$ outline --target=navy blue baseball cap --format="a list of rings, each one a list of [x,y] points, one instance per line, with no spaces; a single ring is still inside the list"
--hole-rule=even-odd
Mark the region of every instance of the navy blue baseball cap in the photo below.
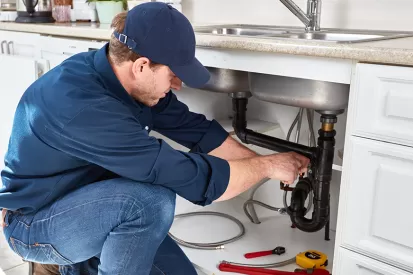
[[[114,36],[122,43],[128,46],[128,48],[138,54],[147,58],[156,63],[167,65],[172,71],[177,76],[188,86],[196,88],[202,87],[209,81],[210,75],[207,69],[199,62],[195,56],[195,52],[196,44],[194,31],[188,19],[180,12],[171,6],[161,2],[148,2],[136,6],[128,12],[123,33],[114,32]]]

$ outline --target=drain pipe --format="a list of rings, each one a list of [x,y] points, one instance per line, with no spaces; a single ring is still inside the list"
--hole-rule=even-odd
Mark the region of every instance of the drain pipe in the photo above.
[[[329,225],[330,209],[330,184],[332,176],[332,169],[334,154],[335,141],[334,137],[336,133],[333,128],[336,118],[322,115],[321,120],[323,124],[322,129],[319,130],[319,136],[317,144],[317,154],[314,165],[311,166],[316,170],[313,179],[303,179],[298,182],[295,188],[292,192],[291,199],[291,204],[287,211],[290,214],[291,220],[296,227],[307,232],[315,232],[321,229],[326,225]],[[311,219],[304,218],[305,209],[304,204],[312,188],[314,185],[314,199],[313,197],[314,209]]]
[[[311,166],[315,171],[310,172],[308,178],[300,179],[292,193],[291,200],[291,204],[287,210],[293,224],[299,229],[306,232],[315,232],[321,229],[328,224],[329,220],[330,181],[331,181],[335,141],[334,137],[335,135],[334,124],[336,121],[336,115],[321,115],[322,128],[319,132],[317,147],[310,147],[255,132],[247,128],[247,122],[246,115],[248,99],[251,95],[250,93],[235,93],[231,94],[233,106],[233,127],[237,136],[243,143],[256,145],[265,148],[279,152],[288,152],[293,151],[307,157],[311,160]],[[305,202],[311,190],[314,190],[314,197],[313,202],[314,206],[311,220],[305,217],[306,210],[305,206]]]
[[[307,146],[295,143],[280,139],[255,132],[247,128],[246,111],[247,110],[248,98],[244,96],[245,97],[239,97],[238,92],[237,95],[232,95],[233,107],[233,127],[238,138],[244,143],[249,144],[253,144],[265,148],[279,152],[289,152],[293,151],[305,156],[311,159],[315,157],[316,153],[316,148],[307,147]]]

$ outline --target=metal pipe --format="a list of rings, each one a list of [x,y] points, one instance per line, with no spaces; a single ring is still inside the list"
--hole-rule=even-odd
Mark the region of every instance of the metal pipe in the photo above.
[[[291,0],[280,0],[299,20],[307,27],[310,25],[311,21],[311,19],[306,15],[304,11]]]
[[[322,0],[308,0],[312,2],[311,3],[310,8],[311,10],[309,14],[311,16],[312,20],[312,24],[310,24],[310,28],[311,27],[313,31],[319,31],[320,29],[321,16]]]
[[[300,108],[299,113],[299,117],[297,127],[295,142],[298,143],[299,143],[299,141],[301,130],[302,120],[303,118],[304,108]]]
[[[259,224],[261,223],[256,212],[253,204],[247,204],[251,218],[250,217],[251,222],[256,223],[254,224]],[[264,184],[271,179],[266,178],[259,183],[252,189],[251,194],[249,198],[250,201],[254,200],[254,197],[257,190]],[[249,215],[244,211],[247,216]]]
[[[298,121],[299,117],[299,111],[298,113],[289,129],[287,135],[286,140],[289,141],[293,130]]]
[[[304,24],[307,30],[316,31],[320,31],[321,12],[322,0],[307,0],[307,14],[296,4],[295,4],[293,0],[279,0]]]
[[[309,146],[312,147],[316,146],[316,143],[314,129],[313,123],[314,125],[314,110],[307,109],[307,117],[309,128]]]

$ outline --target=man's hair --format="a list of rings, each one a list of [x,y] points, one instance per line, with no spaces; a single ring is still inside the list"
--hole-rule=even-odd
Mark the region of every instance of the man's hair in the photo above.
[[[109,43],[109,55],[111,59],[116,65],[120,65],[122,63],[126,61],[136,61],[140,56],[134,52],[129,49],[126,45],[118,41],[116,37],[112,33]],[[114,17],[111,24],[111,28],[119,33],[123,32],[127,15],[127,12],[121,12]]]
[[[131,50],[124,44],[118,41],[116,37],[112,33],[109,43],[109,56],[113,62],[117,65],[119,65],[124,62],[129,61],[135,62],[138,58],[142,57],[140,55]],[[127,12],[121,12],[114,17],[111,24],[111,28],[115,30],[119,33],[123,32],[127,15]],[[151,61],[151,67],[158,65]]]

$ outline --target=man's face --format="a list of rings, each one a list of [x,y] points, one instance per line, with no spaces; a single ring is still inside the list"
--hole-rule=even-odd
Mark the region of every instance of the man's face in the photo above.
[[[138,72],[135,76],[135,83],[134,88],[131,95],[137,100],[145,105],[150,107],[156,105],[162,97],[163,99],[172,87],[172,89],[180,90],[182,83],[180,79],[170,70],[168,66],[163,65],[159,65],[151,66],[149,64],[145,64],[138,68]]]

